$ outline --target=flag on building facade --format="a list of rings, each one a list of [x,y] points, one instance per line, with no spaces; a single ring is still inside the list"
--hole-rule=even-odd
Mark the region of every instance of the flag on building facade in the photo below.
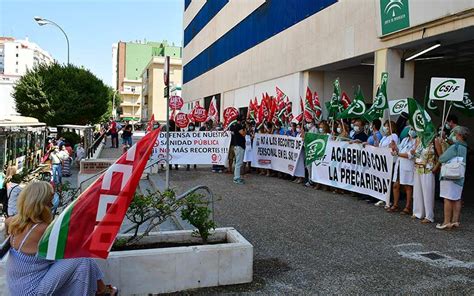
[[[418,137],[421,139],[423,147],[427,147],[432,141],[436,135],[436,130],[434,124],[433,124],[429,115],[422,106],[420,106],[416,100],[412,98],[408,98],[407,101],[408,101],[409,119],[410,124],[417,133]]]
[[[106,259],[125,216],[127,210],[133,198],[136,189],[146,164],[149,159],[160,129],[156,129],[146,135],[125,153],[101,176],[76,199],[48,226],[41,239],[38,246],[38,256],[51,260],[86,257]]]
[[[365,114],[366,110],[365,100],[362,93],[360,86],[359,86],[356,92],[354,99],[346,109],[336,117],[339,119],[346,119],[359,118],[363,116]]]
[[[315,161],[320,159],[324,157],[325,152],[329,136],[328,134],[305,133],[304,143],[305,153],[305,164],[308,165]]]

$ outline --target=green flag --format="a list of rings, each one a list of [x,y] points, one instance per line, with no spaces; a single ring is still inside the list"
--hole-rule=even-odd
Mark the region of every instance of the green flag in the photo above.
[[[341,90],[339,80],[337,77],[333,84],[334,87],[328,110],[331,117],[333,117],[343,109],[343,107],[340,99],[341,97]]]
[[[384,112],[388,107],[387,91],[388,73],[384,71],[381,76],[381,83],[377,90],[373,105],[372,105],[363,117],[366,121],[371,122],[376,119],[383,117]]]
[[[328,139],[329,135],[324,134],[306,133],[304,141],[305,151],[305,164],[308,165],[315,161],[324,157]]]
[[[351,103],[346,110],[345,110],[337,116],[338,119],[359,118],[363,116],[365,114],[366,110],[365,100],[362,93],[360,86],[359,86],[356,92],[354,100]]]
[[[439,109],[437,105],[435,103],[433,99],[432,101],[429,97],[429,87],[426,87],[425,92],[424,103],[425,109],[430,111],[434,114],[438,116],[440,115]]]
[[[467,116],[474,116],[474,104],[469,97],[469,93],[464,93],[464,96],[463,101],[451,101],[451,105],[452,104],[464,114]]]
[[[423,147],[427,147],[432,141],[436,135],[436,130],[434,124],[433,124],[429,115],[424,109],[424,108],[417,103],[415,99],[411,98],[408,98],[409,120],[410,124],[417,133],[418,137],[422,140]]]

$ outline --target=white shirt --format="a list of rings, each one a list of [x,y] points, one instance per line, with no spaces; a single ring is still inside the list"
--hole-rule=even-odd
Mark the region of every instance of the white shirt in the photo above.
[[[398,135],[393,133],[392,134],[388,136],[384,136],[380,141],[379,143],[379,147],[384,148],[388,148],[392,140],[398,145],[399,141]]]
[[[17,214],[17,203],[18,197],[22,189],[17,183],[9,182],[7,185],[8,208],[7,212],[9,217]]]

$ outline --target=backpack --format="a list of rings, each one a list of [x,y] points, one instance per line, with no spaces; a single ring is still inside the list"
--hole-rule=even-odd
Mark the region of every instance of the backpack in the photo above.
[[[8,217],[8,201],[10,197],[10,196],[14,189],[20,185],[16,185],[11,188],[10,193],[10,194],[8,194],[8,190],[6,184],[5,184],[4,188],[0,189],[0,202],[2,206],[2,209],[1,214],[5,216],[6,217]]]

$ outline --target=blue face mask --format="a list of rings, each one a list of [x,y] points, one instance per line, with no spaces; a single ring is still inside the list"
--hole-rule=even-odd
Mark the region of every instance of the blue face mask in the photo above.
[[[413,138],[416,138],[417,136],[417,134],[415,130],[410,130],[409,132],[409,136]]]

